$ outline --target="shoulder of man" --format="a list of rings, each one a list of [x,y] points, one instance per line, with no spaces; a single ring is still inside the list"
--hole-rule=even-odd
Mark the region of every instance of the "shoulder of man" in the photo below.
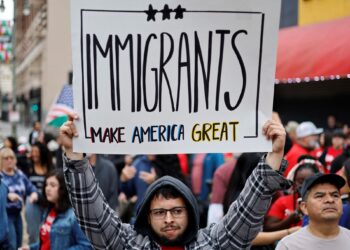
[[[276,250],[283,249],[304,249],[303,246],[306,242],[304,242],[307,237],[308,236],[304,237],[301,236],[307,234],[306,229],[307,231],[306,227],[304,227],[302,228],[296,232],[287,236],[286,236],[279,241],[277,245]]]

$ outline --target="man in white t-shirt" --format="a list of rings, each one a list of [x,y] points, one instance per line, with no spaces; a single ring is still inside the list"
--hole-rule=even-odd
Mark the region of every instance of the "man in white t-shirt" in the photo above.
[[[349,249],[350,241],[350,230],[337,225],[342,214],[342,203],[339,189],[344,186],[345,182],[343,178],[334,174],[326,174],[318,173],[305,180],[301,189],[302,202],[301,200],[300,207],[303,213],[309,216],[309,225],[281,240],[276,247],[277,250],[282,250],[286,249],[291,250],[295,249],[340,250],[344,250]]]

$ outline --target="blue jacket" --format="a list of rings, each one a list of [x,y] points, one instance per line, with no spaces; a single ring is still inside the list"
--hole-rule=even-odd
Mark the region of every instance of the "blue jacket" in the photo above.
[[[78,224],[72,208],[70,208],[65,212],[57,215],[51,227],[50,236],[50,250],[59,250],[66,249],[64,250],[87,249],[92,249],[91,245],[84,234],[81,230]],[[40,249],[40,241],[31,245],[30,246],[30,250],[35,250]],[[45,220],[48,214],[48,210],[44,215]]]
[[[2,180],[7,187],[9,192],[18,194],[24,201],[27,195],[28,196],[34,192],[37,192],[37,190],[35,186],[34,186],[23,172],[19,170],[16,170],[14,175],[10,176],[3,172],[0,172],[1,177],[2,175]],[[18,200],[18,201],[11,202],[7,202],[7,213],[9,214],[16,215],[20,213],[23,206],[22,202]]]
[[[2,182],[2,179],[0,175],[0,243],[4,241],[6,239],[8,232],[8,221],[6,208],[7,202],[8,189],[6,185]]]
[[[134,210],[134,214],[136,214],[137,209],[139,206],[141,202],[145,192],[149,185],[149,184],[139,178],[140,171],[151,172],[152,165],[151,162],[146,155],[144,155],[139,157],[134,161],[132,165],[136,168],[136,172],[135,177],[130,180],[126,182],[121,184],[121,191],[125,193],[127,196],[129,198],[135,195],[137,195],[138,198],[135,205]]]
[[[209,195],[211,191],[210,188],[213,177],[216,170],[218,168],[225,162],[223,153],[210,153],[208,154],[207,154],[204,160],[203,167],[203,172],[201,190],[200,197],[199,197],[201,201],[205,201],[209,199]]]

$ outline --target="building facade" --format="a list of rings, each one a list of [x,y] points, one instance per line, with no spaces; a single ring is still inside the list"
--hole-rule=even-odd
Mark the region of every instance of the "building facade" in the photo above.
[[[298,7],[298,25],[303,26],[332,20],[345,17],[350,16],[350,0],[299,0]]]
[[[38,120],[43,121],[49,109],[63,85],[67,82],[68,75],[72,67],[71,62],[70,19],[70,15],[69,0],[62,0],[58,1],[50,0],[34,0],[30,1],[30,14],[27,16],[23,15],[24,4],[24,0],[17,0],[15,8],[16,32],[16,84],[17,110],[20,112],[21,122],[27,125]]]

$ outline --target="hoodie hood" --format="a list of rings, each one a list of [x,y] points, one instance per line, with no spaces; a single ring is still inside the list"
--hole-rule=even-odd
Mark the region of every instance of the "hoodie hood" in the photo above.
[[[165,186],[171,186],[179,192],[182,196],[185,201],[187,208],[189,223],[188,221],[188,226],[184,234],[184,238],[182,240],[185,245],[191,241],[196,237],[198,231],[199,225],[199,211],[196,199],[191,191],[184,183],[177,179],[170,176],[164,176],[153,183],[149,186],[145,193],[144,198],[137,211],[134,227],[137,233],[150,236],[154,241],[156,237],[148,221],[150,203],[156,191]]]

